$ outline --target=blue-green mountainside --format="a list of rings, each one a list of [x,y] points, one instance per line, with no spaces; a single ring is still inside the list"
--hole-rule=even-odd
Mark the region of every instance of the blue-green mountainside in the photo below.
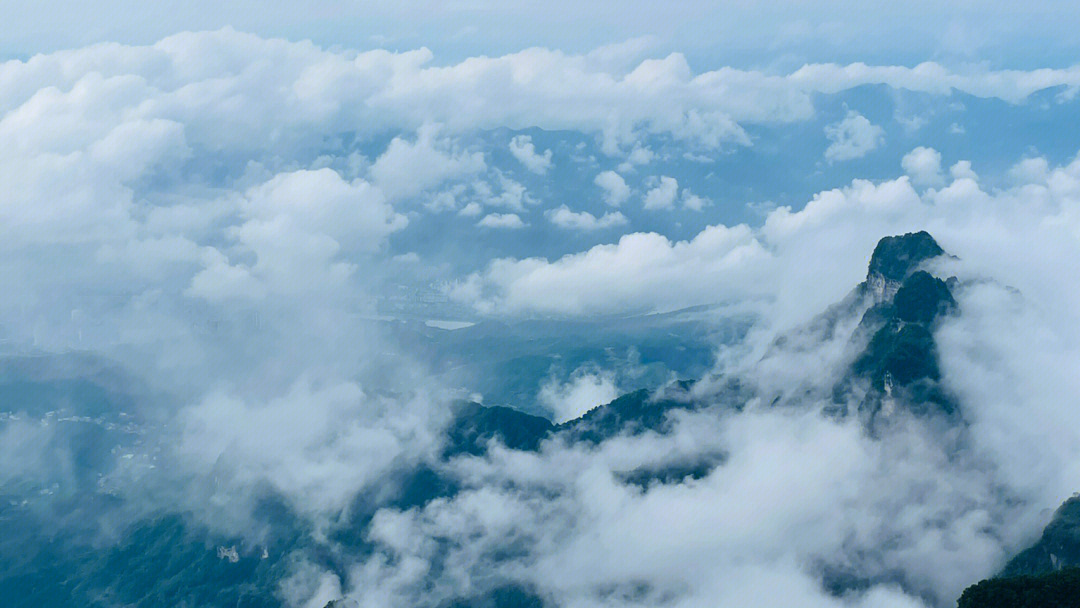
[[[1060,506],[1036,543],[1013,557],[997,577],[977,583],[965,590],[958,603],[959,608],[1069,608],[1080,606],[1080,496],[1073,496]]]
[[[437,457],[421,464],[401,467],[374,490],[362,492],[319,534],[270,487],[262,489],[252,516],[262,533],[257,538],[217,534],[189,512],[158,507],[149,512],[131,508],[109,482],[128,448],[145,447],[145,429],[157,422],[140,416],[136,401],[142,396],[122,373],[87,356],[9,357],[0,368],[0,426],[33,420],[54,425],[43,453],[74,454],[78,467],[59,480],[43,477],[41,472],[61,469],[46,462],[0,484],[0,594],[6,607],[78,606],[271,608],[283,605],[279,587],[300,561],[342,574],[377,551],[367,532],[379,509],[404,510],[457,494],[461,482],[449,464],[458,459],[483,456],[497,444],[510,450],[539,451],[550,441],[595,445],[620,434],[668,433],[674,412],[742,408],[753,397],[773,407],[798,407],[799,400],[789,395],[762,394],[758,385],[739,377],[708,377],[710,391],[698,391],[689,379],[637,389],[561,425],[513,407],[464,401],[456,402]],[[840,418],[857,417],[871,437],[888,433],[893,420],[908,416],[936,425],[963,426],[962,406],[943,386],[934,331],[943,318],[958,312],[954,281],[932,275],[926,263],[946,254],[928,233],[920,232],[882,239],[872,254],[866,281],[800,331],[777,339],[766,358],[835,336],[841,321],[862,310],[852,337],[850,366],[835,385],[817,388],[832,405],[825,414]],[[1073,498],[1059,509],[1036,544],[1014,557],[997,578],[973,585],[958,601],[962,608],[1009,606],[1080,606],[1080,545],[1080,499]],[[550,604],[538,591],[510,581],[487,581],[480,592],[435,604],[441,607],[538,607]],[[720,452],[651,469],[622,471],[621,482],[647,488],[654,484],[677,484],[706,475],[725,458]],[[687,343],[668,367],[706,377],[708,369],[698,343]],[[858,574],[823,567],[821,586],[838,594],[874,581],[860,580]],[[527,364],[530,355],[524,346],[507,355],[505,365]],[[495,349],[497,340],[484,327],[472,332],[479,344]],[[665,360],[659,344],[642,349],[658,365]],[[499,401],[510,402],[519,391],[511,382]],[[351,606],[345,597],[330,606]]]

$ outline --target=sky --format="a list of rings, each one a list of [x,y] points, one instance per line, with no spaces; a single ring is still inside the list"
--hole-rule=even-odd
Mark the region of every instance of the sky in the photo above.
[[[575,53],[641,36],[653,38],[663,49],[684,51],[699,68],[720,64],[744,67],[789,66],[808,61],[895,63],[908,65],[930,59],[991,63],[1008,68],[1066,67],[1080,46],[1075,15],[1068,2],[1034,2],[1020,6],[1006,2],[914,2],[901,7],[884,2],[685,1],[674,7],[638,0],[627,2],[496,2],[490,1],[420,2],[320,1],[299,5],[288,2],[108,2],[83,5],[53,0],[33,4],[5,2],[4,53],[13,57],[106,41],[146,44],[177,31],[217,29],[226,25],[265,36],[308,39],[327,47],[411,49],[423,46],[433,49],[445,62],[479,54],[502,54],[533,46],[551,46]]]
[[[765,393],[830,386],[850,361],[848,334],[764,359],[768,345],[843,298],[864,276],[873,247],[882,236],[927,229],[954,258],[935,270],[961,279],[960,315],[937,330],[946,384],[961,398],[970,431],[959,454],[917,424],[881,441],[820,415],[822,400],[791,398],[793,409],[687,417],[672,436],[623,437],[592,448],[552,444],[533,456],[500,451],[447,465],[465,490],[456,498],[409,510],[382,509],[373,520],[376,556],[352,564],[347,577],[302,564],[282,592],[294,606],[318,606],[343,594],[373,606],[415,603],[422,588],[442,599],[483,584],[485,571],[534,585],[564,605],[732,605],[919,606],[948,605],[965,585],[991,574],[1037,533],[1047,511],[1080,486],[1080,437],[1075,412],[1080,256],[1080,12],[1066,3],[807,3],[753,2],[475,3],[39,3],[0,7],[0,283],[0,348],[4,354],[90,352],[114,361],[164,395],[168,450],[179,472],[205,478],[228,472],[205,504],[207,521],[242,531],[250,488],[269,483],[311,522],[323,523],[400,466],[432,460],[451,399],[472,395],[435,380],[409,346],[371,321],[514,322],[532,319],[593,320],[719,304],[754,316],[756,325],[742,344],[716,344],[716,374],[740,374]],[[619,395],[612,369],[589,367],[537,383],[537,396],[559,421]],[[643,490],[617,481],[619,472],[689,454],[720,454],[728,460],[698,483]],[[881,583],[842,598],[821,591],[820,566],[840,564]],[[520,563],[491,563],[507,537],[533,548]],[[439,535],[473,540],[440,555]],[[34,458],[13,449],[3,460],[21,466]],[[426,580],[437,561],[461,566]]]

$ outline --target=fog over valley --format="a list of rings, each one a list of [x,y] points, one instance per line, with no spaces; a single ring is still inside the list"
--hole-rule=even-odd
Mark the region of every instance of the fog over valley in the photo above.
[[[0,28],[0,552],[0,605],[32,608],[358,608],[755,607],[975,608],[1080,606],[1080,67],[1075,62],[1080,11],[1063,3],[970,7],[691,2],[664,10],[643,3],[572,5],[316,2],[309,10],[198,2],[155,17],[148,8],[113,1],[92,14],[60,3],[16,9]]]

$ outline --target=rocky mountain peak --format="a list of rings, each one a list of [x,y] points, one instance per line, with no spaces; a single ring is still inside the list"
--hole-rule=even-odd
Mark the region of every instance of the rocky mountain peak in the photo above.
[[[946,253],[926,230],[895,236],[881,238],[875,248],[869,264],[866,284],[878,301],[891,299],[905,279],[925,261]]]

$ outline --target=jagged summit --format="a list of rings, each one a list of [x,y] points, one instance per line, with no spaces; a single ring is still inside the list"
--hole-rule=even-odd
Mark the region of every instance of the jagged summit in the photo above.
[[[875,247],[869,265],[866,284],[879,301],[893,296],[901,283],[925,261],[946,253],[926,230],[897,236],[883,237]]]
[[[841,402],[851,398],[852,381],[857,377],[869,382],[870,392],[862,397],[859,409],[873,428],[900,408],[920,416],[941,413],[951,417],[957,413],[957,404],[940,386],[941,374],[934,331],[941,318],[958,310],[948,282],[920,269],[924,261],[947,254],[926,231],[881,238],[872,255],[866,282],[855,293],[860,297],[870,296],[870,305],[863,315],[854,340],[867,340],[862,351],[852,362],[851,375],[840,385],[837,395]]]
[[[946,253],[926,230],[896,236],[884,237],[877,244],[872,255],[868,272],[868,278],[879,275],[888,280],[901,281],[921,263],[926,260],[939,256]]]

